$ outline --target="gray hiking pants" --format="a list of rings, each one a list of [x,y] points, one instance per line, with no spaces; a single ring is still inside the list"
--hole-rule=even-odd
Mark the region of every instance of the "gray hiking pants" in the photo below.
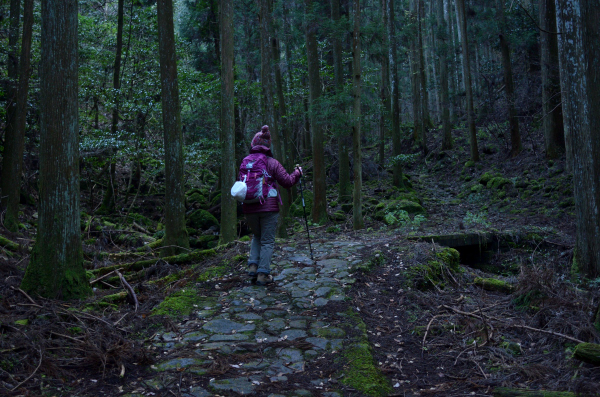
[[[268,274],[270,273],[270,265],[274,247],[276,229],[279,213],[277,212],[258,212],[260,213],[246,214],[246,219],[249,226],[254,235],[251,244],[250,254],[248,264],[257,264],[258,272]]]

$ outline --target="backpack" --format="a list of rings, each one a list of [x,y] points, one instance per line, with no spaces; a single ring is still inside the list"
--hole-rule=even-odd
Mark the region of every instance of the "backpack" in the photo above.
[[[268,157],[261,153],[255,153],[249,155],[242,160],[239,171],[240,181],[235,182],[231,190],[232,196],[242,203],[254,203],[259,202],[262,204],[269,197],[276,197],[278,196],[273,177],[268,174],[267,169]]]

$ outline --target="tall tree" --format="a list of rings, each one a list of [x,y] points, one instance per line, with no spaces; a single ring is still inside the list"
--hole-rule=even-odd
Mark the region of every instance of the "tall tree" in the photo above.
[[[387,0],[381,0],[381,5],[382,23],[385,30],[383,37],[383,49],[381,57],[381,82],[380,93],[382,104],[382,110],[380,118],[379,156],[379,160],[381,168],[385,168],[385,138],[387,133],[391,112],[390,83],[390,62],[388,54],[389,52],[389,37],[387,33],[389,22],[389,14]]]
[[[471,81],[470,60],[470,53],[467,32],[467,25],[465,9],[465,0],[456,0],[458,20],[459,20],[459,28],[461,32],[461,38],[463,62],[463,79],[465,88],[467,104],[467,112],[469,136],[471,161],[479,161],[479,157],[475,121],[475,115],[473,101],[473,94]]]
[[[327,220],[326,181],[325,163],[324,152],[324,133],[323,128],[319,120],[317,107],[321,94],[321,82],[319,73],[320,67],[318,52],[316,32],[317,34],[318,24],[315,7],[319,2],[312,0],[305,0],[305,28],[309,85],[310,119],[312,142],[313,166],[313,196],[312,217],[314,222],[323,222]],[[355,169],[357,163],[355,159]]]
[[[413,125],[413,139],[414,143],[419,143],[423,135],[422,131],[425,127],[425,123],[423,119],[423,103],[421,95],[421,83],[419,43],[419,21],[417,4],[418,0],[410,0],[409,7],[411,28],[410,47],[410,68],[412,99]]]
[[[6,91],[7,101],[6,110],[5,139],[10,140],[14,139],[15,129],[15,120],[18,85],[18,43],[19,33],[21,4],[20,0],[10,0],[9,23],[9,32],[7,67],[7,72],[8,82]],[[11,187],[8,180],[3,177],[0,181],[0,210],[7,207],[7,200]],[[6,156],[9,151],[5,148],[3,152],[4,157],[3,166],[6,164]]]
[[[440,77],[441,104],[443,136],[442,141],[442,150],[449,150],[453,147],[450,121],[450,111],[449,90],[447,64],[448,66],[448,45],[449,41],[448,31],[444,13],[444,0],[437,0],[436,8],[437,12],[437,41],[439,61]]]
[[[362,78],[361,71],[361,60],[360,29],[361,17],[360,0],[353,0],[354,21],[353,38],[352,44],[353,60],[353,116],[354,120],[353,131],[354,181],[353,200],[353,229],[356,230],[364,228],[364,221],[362,211],[362,160],[361,137],[361,82]]]
[[[119,119],[120,86],[121,66],[123,43],[124,7],[124,0],[118,0],[117,11],[117,31],[115,55],[113,70],[113,97],[114,104],[112,112],[111,129],[111,136],[116,138]],[[114,159],[111,159],[109,177],[109,181],[99,212],[104,213],[110,213],[114,212],[115,206],[115,195],[117,187],[116,176],[116,163]]]
[[[4,224],[9,231],[17,232],[19,223],[18,216],[21,180],[25,135],[30,69],[30,60],[33,20],[33,0],[25,0],[23,9],[24,13],[22,43],[21,48],[19,81],[17,90],[16,105],[12,126],[7,132],[5,139],[3,165],[1,178],[3,182],[2,193],[7,203]]]
[[[420,85],[420,93],[423,127],[421,131],[422,147],[425,152],[427,151],[426,142],[426,130],[432,127],[432,123],[429,110],[429,96],[427,80],[427,67],[425,59],[425,52],[423,36],[424,32],[425,14],[423,0],[417,0],[417,15],[418,49],[418,62]]]
[[[273,64],[273,55],[278,52],[273,49],[274,36],[272,18],[272,0],[260,0],[259,18],[260,22],[261,60],[261,90],[265,121],[270,127],[274,155],[277,156],[284,165],[289,165],[287,157],[284,151],[285,146],[281,137],[275,105],[276,85],[276,77],[275,68]],[[283,238],[287,237],[286,227],[289,210],[288,192],[284,190],[281,194],[283,203],[277,227],[277,236]]]
[[[555,0],[540,0],[539,10],[540,16],[540,38],[541,60],[543,127],[545,140],[546,158],[553,159],[558,157],[564,152],[565,142],[562,115],[562,100],[561,96],[558,51],[558,39],[556,19],[556,9]]]
[[[395,17],[394,0],[387,0],[387,4],[389,20],[387,28],[387,32],[389,44],[388,51],[388,56],[390,65],[391,87],[391,128],[393,151],[394,160],[393,165],[393,185],[400,188],[404,187],[402,165],[398,157],[401,153],[400,118],[400,105],[399,82],[398,69],[397,48],[397,44],[395,26]]]
[[[237,204],[229,191],[236,179],[235,134],[234,93],[234,76],[233,65],[234,61],[233,18],[233,0],[221,0],[220,18],[221,70],[221,181],[221,212],[220,233],[221,243],[227,243],[232,241],[236,238],[237,215]]]
[[[579,271],[590,278],[597,278],[600,274],[600,214],[598,210],[600,206],[600,119],[597,115],[600,109],[600,27],[597,23],[600,19],[600,8],[592,2],[576,0],[557,0],[558,28],[560,32],[561,50],[560,69],[563,98],[563,118],[571,152],[574,188],[575,208],[577,224],[576,245],[574,253],[574,270]]]
[[[161,83],[162,115],[164,134],[165,172],[165,233],[161,255],[166,256],[178,253],[189,246],[189,241],[185,223],[184,185],[183,176],[184,163],[183,148],[183,142],[178,85],[173,15],[173,0],[157,0],[159,54]]]
[[[38,210],[38,230],[35,245],[21,285],[24,290],[47,297],[67,299],[84,297],[91,292],[84,270],[80,226],[79,152],[78,93],[78,0],[42,0],[42,13],[40,79],[40,200]]]
[[[343,101],[341,97],[344,91],[344,76],[342,58],[343,60],[342,34],[344,33],[340,25],[341,17],[340,0],[331,0],[331,16],[334,26],[332,30],[332,46],[335,86],[336,94],[339,98],[338,105],[338,110],[339,114],[344,114],[346,110]],[[345,128],[341,127],[337,132],[338,147],[339,169],[338,198],[340,202],[347,202],[351,201],[350,185],[350,169],[349,152],[350,140]]]
[[[507,100],[509,119],[509,125],[511,140],[511,147],[510,156],[515,157],[521,152],[522,148],[521,137],[519,129],[519,124],[515,104],[515,95],[514,91],[512,67],[510,53],[510,47],[506,35],[506,22],[504,8],[504,0],[497,0],[497,13],[499,25],[499,39],[502,57],[502,63],[503,67],[505,88]]]

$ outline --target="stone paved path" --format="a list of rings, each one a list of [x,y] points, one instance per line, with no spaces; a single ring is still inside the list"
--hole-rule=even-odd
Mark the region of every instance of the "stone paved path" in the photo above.
[[[200,396],[252,394],[271,396],[310,396],[315,394],[332,397],[341,395],[340,388],[326,379],[311,379],[309,387],[292,383],[289,378],[293,374],[302,373],[310,362],[325,352],[339,351],[346,336],[345,330],[329,324],[338,322],[318,310],[332,301],[343,301],[348,288],[355,281],[350,272],[352,265],[362,262],[357,252],[363,245],[345,240],[313,244],[314,258],[332,258],[311,262],[307,248],[279,247],[274,254],[273,272],[276,283],[268,288],[252,285],[249,281],[240,286],[219,293],[219,297],[208,297],[198,304],[197,319],[182,324],[179,333],[169,332],[156,334],[152,340],[153,348],[159,355],[162,350],[165,359],[152,366],[156,374],[143,390],[136,390],[132,396],[181,387],[181,395]],[[181,373],[192,374],[198,382],[179,385]],[[214,375],[220,364],[223,376]],[[339,312],[330,316],[344,316]],[[243,358],[236,362],[235,357]]]

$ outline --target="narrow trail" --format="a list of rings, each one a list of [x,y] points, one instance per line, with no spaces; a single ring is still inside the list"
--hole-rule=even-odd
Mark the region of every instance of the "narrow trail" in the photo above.
[[[184,396],[240,395],[291,396],[316,395],[330,397],[341,396],[340,385],[329,376],[342,368],[320,368],[318,361],[339,353],[343,344],[353,343],[348,331],[338,324],[347,323],[344,312],[349,307],[345,293],[355,281],[351,272],[352,266],[363,262],[359,252],[364,246],[364,242],[347,241],[339,239],[313,244],[315,262],[311,261],[308,246],[281,246],[276,249],[272,267],[275,283],[265,287],[252,285],[250,278],[242,283],[218,293],[218,297],[206,297],[199,305],[191,320],[177,326],[177,332],[156,333],[151,340],[152,348],[160,358],[151,368],[156,373],[145,390],[137,390],[128,396],[135,396],[169,387],[179,388]],[[182,374],[191,375],[182,381]]]

